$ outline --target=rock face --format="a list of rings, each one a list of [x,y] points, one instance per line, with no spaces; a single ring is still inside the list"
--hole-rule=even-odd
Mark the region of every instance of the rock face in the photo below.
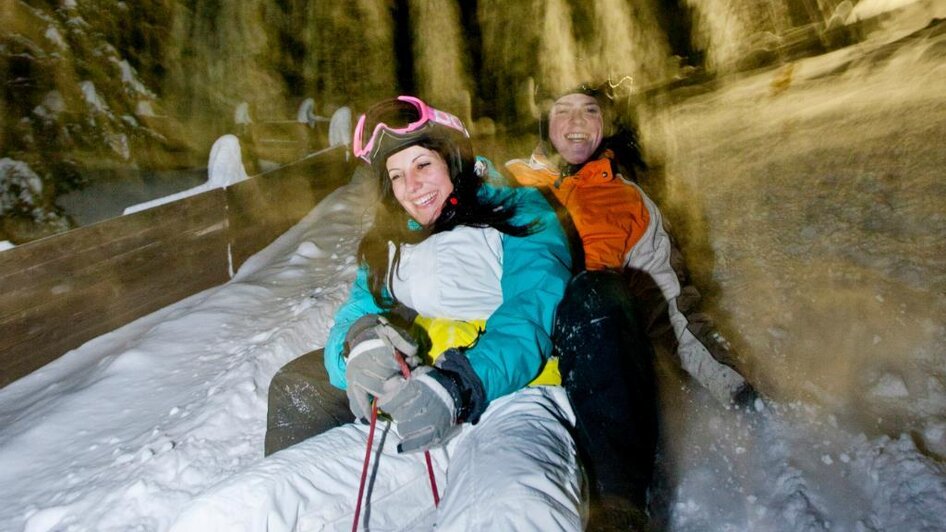
[[[946,23],[940,20],[907,35],[891,33],[833,53],[797,61],[791,65],[722,83],[715,91],[675,103],[665,100],[643,115],[644,142],[663,170],[661,195],[680,236],[698,285],[709,290],[717,318],[747,359],[747,366],[762,390],[780,399],[814,401],[864,430],[923,431],[920,420],[946,417],[942,380],[946,374],[944,359],[946,294],[946,182],[942,180],[946,154],[939,142],[946,132]]]
[[[0,8],[0,69],[6,82],[0,102],[0,155],[28,164],[48,184],[49,198],[42,207],[54,212],[54,196],[82,184],[80,175],[93,168],[143,167],[148,169],[200,165],[215,138],[237,132],[233,110],[244,103],[248,115],[259,121],[289,119],[304,98],[314,98],[316,116],[329,116],[333,108],[349,104],[356,112],[375,99],[401,92],[414,92],[465,117],[483,116],[510,125],[521,119],[536,119],[532,91],[548,94],[588,79],[629,79],[638,91],[658,85],[688,66],[732,66],[757,35],[776,35],[801,23],[823,23],[824,13],[809,12],[799,0],[777,0],[768,3],[779,8],[760,17],[754,2],[742,0],[719,7],[694,1],[668,14],[664,2],[538,0],[441,3],[424,0],[321,2],[310,0],[221,2],[217,0],[150,0],[134,2],[107,0],[4,2]],[[711,21],[739,20],[723,33]]]
[[[0,12],[3,23],[0,33],[0,70],[6,83],[0,114],[0,153],[12,160],[30,167],[40,178],[42,192],[23,205],[0,207],[0,233],[20,243],[67,227],[69,223],[55,202],[57,196],[84,184],[83,171],[90,168],[118,168],[138,165],[162,167],[190,164],[193,149],[184,130],[162,111],[161,82],[164,72],[161,40],[168,30],[160,2],[65,2],[34,7],[22,2],[5,2]],[[6,187],[8,174],[0,174],[0,187]]]

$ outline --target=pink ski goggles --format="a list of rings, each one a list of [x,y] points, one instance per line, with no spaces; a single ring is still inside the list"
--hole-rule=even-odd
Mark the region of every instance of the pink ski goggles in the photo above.
[[[367,139],[365,130],[368,120],[368,114],[373,114],[371,110],[360,116],[354,131],[353,146],[354,155],[371,164],[372,160],[381,144],[382,138],[385,134],[398,138],[419,131],[432,123],[448,127],[457,131],[466,137],[470,136],[460,119],[449,113],[431,107],[418,98],[411,96],[398,96],[393,102],[403,102],[413,107],[419,117],[416,121],[411,122],[401,127],[393,127],[383,122],[377,122]]]

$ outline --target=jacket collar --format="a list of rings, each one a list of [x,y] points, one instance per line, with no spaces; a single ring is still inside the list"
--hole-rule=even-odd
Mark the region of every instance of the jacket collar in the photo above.
[[[583,182],[598,183],[609,181],[614,178],[611,162],[614,153],[610,150],[605,150],[599,158],[585,163],[575,173],[566,173],[568,167],[563,167],[555,162],[553,158],[546,155],[541,149],[537,148],[532,154],[529,163],[531,168],[559,176],[555,181],[555,186],[559,186],[567,177],[574,177]]]

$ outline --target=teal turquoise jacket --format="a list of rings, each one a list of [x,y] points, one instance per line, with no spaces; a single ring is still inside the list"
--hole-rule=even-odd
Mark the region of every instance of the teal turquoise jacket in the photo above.
[[[485,329],[474,344],[465,353],[473,369],[482,382],[489,401],[523,388],[537,375],[552,352],[551,333],[555,312],[571,276],[571,259],[567,239],[554,211],[542,195],[535,189],[498,187],[487,184],[479,190],[479,197],[488,200],[506,199],[517,209],[512,224],[524,226],[536,221],[533,232],[519,237],[501,234],[501,274],[500,279],[501,301],[486,321]],[[345,337],[351,325],[363,315],[384,313],[375,302],[368,288],[368,270],[363,264],[359,269],[347,301],[337,310],[325,349],[324,359],[331,383],[343,390],[346,386],[343,346]],[[491,183],[502,179],[487,160],[479,159],[487,164]]]

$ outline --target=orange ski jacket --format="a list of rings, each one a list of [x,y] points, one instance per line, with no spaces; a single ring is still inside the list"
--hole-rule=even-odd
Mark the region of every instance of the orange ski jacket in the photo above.
[[[682,280],[674,267],[674,257],[678,252],[663,225],[663,218],[655,203],[635,184],[612,172],[611,161],[607,156],[588,162],[574,175],[561,176],[556,165],[541,153],[534,153],[530,159],[518,159],[507,162],[506,167],[520,185],[538,188],[553,196],[570,218],[581,244],[584,254],[585,269],[622,269],[632,273],[636,283],[632,290],[643,290],[639,295],[648,307],[648,334],[665,338],[663,322],[668,319],[673,332],[669,347],[679,357],[681,366],[723,404],[730,404],[731,399],[746,385],[745,379],[735,370],[724,363],[729,352],[728,344],[710,324],[702,324],[699,313],[685,314],[693,307],[680,309],[677,304],[683,288]],[[692,288],[690,295],[699,294]]]
[[[548,190],[568,212],[582,242],[586,269],[593,270],[624,267],[629,253],[644,235],[652,218],[639,189],[612,171],[610,158],[604,157],[586,164],[574,175],[561,177],[550,165],[533,163],[523,160],[514,160],[507,163],[507,167],[519,184]]]

